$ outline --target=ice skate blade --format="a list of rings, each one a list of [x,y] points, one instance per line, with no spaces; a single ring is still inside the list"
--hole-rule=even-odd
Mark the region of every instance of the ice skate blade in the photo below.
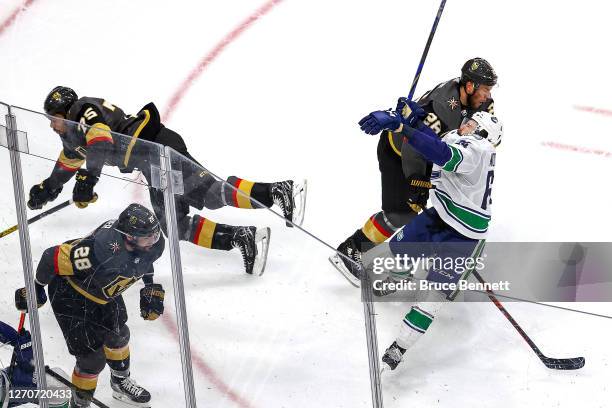
[[[337,253],[329,257],[329,260],[334,267],[348,280],[350,284],[358,288],[360,287],[360,280],[354,277],[346,267],[340,257]]]
[[[292,192],[295,206],[293,212],[292,221],[294,225],[301,226],[303,223],[305,214],[307,191],[307,180],[304,179],[300,182],[295,182],[293,185],[293,190]],[[289,228],[294,226],[290,223],[285,223]]]
[[[133,401],[128,397],[121,393],[113,390],[113,398],[124,403],[125,404],[132,406],[147,408],[151,408],[151,404],[150,400],[149,402],[140,403]]]
[[[270,236],[271,232],[270,228],[266,227],[267,228],[258,228],[256,232],[255,239],[255,244],[257,248],[257,255],[255,259],[252,275],[260,276],[264,273],[267,261],[267,257],[269,245]]]

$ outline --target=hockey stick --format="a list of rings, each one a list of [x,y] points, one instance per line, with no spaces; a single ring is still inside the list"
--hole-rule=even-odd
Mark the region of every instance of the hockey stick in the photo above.
[[[68,387],[70,387],[73,392],[75,392],[75,386],[71,382],[60,375],[48,366],[45,366],[45,369],[46,373]],[[108,408],[110,407],[100,401],[94,397],[92,397],[92,402],[96,405],[101,408]]]
[[[491,290],[487,289],[486,291],[489,298],[504,315],[527,343],[547,368],[562,370],[573,370],[582,368],[585,364],[585,357],[568,358],[560,359],[556,358],[546,357],[515,320],[504,307]],[[486,283],[479,273],[475,269],[472,273],[481,284]]]
[[[39,220],[60,210],[68,206],[74,202],[70,199],[47,210],[27,220],[28,225]],[[15,225],[1,232],[0,233],[0,238],[10,234],[10,233],[14,232],[18,229],[18,225]]]
[[[440,19],[447,0],[442,0],[440,5],[435,19],[423,52],[421,58],[420,62],[418,67],[407,99],[412,101],[416,88],[417,84],[427,56],[430,47],[435,33]]]

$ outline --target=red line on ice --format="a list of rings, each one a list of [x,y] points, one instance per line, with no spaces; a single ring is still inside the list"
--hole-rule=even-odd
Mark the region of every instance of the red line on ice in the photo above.
[[[9,17],[0,24],[0,35],[2,35],[6,29],[12,25],[15,21],[18,15],[21,11],[25,11],[35,0],[26,0],[22,5],[14,9],[14,10],[9,16]]]
[[[192,361],[197,369],[215,386],[215,388],[241,408],[252,408],[253,406],[241,396],[231,389],[232,388],[223,382],[223,381],[207,363],[192,349]],[[179,339],[177,327],[172,317],[167,312],[162,315],[162,321],[166,327],[172,334],[178,344]]]
[[[605,115],[608,116],[612,116],[612,111],[610,110],[603,109],[585,106],[582,106],[574,105],[574,109],[582,111],[588,112]]]
[[[167,122],[175,109],[193,83],[201,74],[219,55],[227,46],[235,40],[255,22],[266,14],[283,0],[269,0],[253,13],[249,16],[230,32],[210,51],[202,58],[197,66],[191,72],[188,76],[181,84],[172,97],[162,116],[162,122]]]
[[[283,0],[269,0],[253,13],[244,20],[230,32],[210,51],[201,59],[197,67],[193,69],[186,79],[183,81],[172,97],[162,116],[162,122],[167,122],[174,111],[188,90],[195,81],[202,73],[218,56],[228,45],[234,41],[256,21],[265,15]],[[196,351],[192,349],[191,355],[193,363],[199,372],[211,382],[217,390],[241,408],[252,408],[253,406],[224,382]],[[162,317],[162,321],[169,332],[171,332],[175,340],[179,341],[177,326],[172,318],[167,311]]]
[[[606,151],[605,150],[589,148],[580,146],[570,145],[560,143],[556,142],[549,141],[540,143],[544,146],[554,148],[559,150],[563,150],[576,152],[580,153],[591,154],[608,158],[612,157],[612,152]]]

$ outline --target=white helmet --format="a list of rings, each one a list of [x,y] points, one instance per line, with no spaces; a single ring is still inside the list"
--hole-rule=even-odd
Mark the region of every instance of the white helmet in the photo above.
[[[503,134],[503,126],[500,120],[496,116],[484,111],[479,111],[471,115],[467,120],[471,119],[475,121],[477,125],[475,129],[472,133],[487,139],[493,146],[497,147],[501,142]]]

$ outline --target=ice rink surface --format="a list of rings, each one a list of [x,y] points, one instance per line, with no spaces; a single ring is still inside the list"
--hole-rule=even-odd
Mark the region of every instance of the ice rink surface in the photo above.
[[[435,1],[219,1],[117,1],[35,0],[0,32],[0,101],[37,110],[52,86],[72,86],[80,96],[103,97],[132,114],[152,100],[167,117],[166,125],[182,134],[192,155],[219,176],[237,175],[252,180],[307,178],[310,186],[304,228],[336,247],[380,207],[380,183],[375,151],[378,138],[361,133],[356,122],[371,110],[393,107],[397,97],[407,94],[438,5]],[[501,79],[494,92],[496,112],[505,123],[505,137],[498,154],[490,241],[609,241],[612,220],[608,215],[612,197],[607,187],[612,166],[610,59],[605,41],[612,36],[609,21],[612,5],[592,0],[571,3],[464,1],[448,1],[417,89],[417,95],[458,74],[464,60],[478,55],[490,61]],[[363,312],[359,294],[326,261],[332,251],[301,232],[288,228],[270,212],[229,209],[203,212],[219,223],[273,227],[267,271],[261,278],[244,275],[239,254],[207,251],[184,242],[181,246],[197,400],[201,407],[371,407]],[[612,320],[528,304],[512,303],[506,306],[547,356],[559,357],[586,356],[586,367],[574,373],[546,370],[491,303],[450,304],[397,370],[383,378],[385,407],[609,407]],[[154,408],[184,405],[169,259],[167,252],[156,266],[157,279],[167,289],[166,314],[155,323],[139,318],[137,285],[123,295],[130,313],[132,376],[152,393]],[[35,266],[43,249],[87,233],[134,201],[148,204],[148,195],[141,185],[105,176],[96,188],[101,200],[84,211],[71,207],[30,227]],[[19,319],[12,302],[14,289],[23,286],[18,234],[0,239],[0,320],[13,324]],[[73,363],[48,304],[40,312],[46,363],[71,372]],[[16,116],[19,127],[27,129],[30,147],[55,159],[61,147],[58,139],[41,119],[24,113]],[[380,354],[395,338],[406,304],[376,304],[378,337]],[[5,175],[0,181],[0,229],[16,224],[8,153],[0,148],[0,165]],[[53,162],[22,155],[25,189],[49,176]],[[211,56],[173,110],[167,111],[173,94],[207,55]],[[111,398],[107,369],[101,375],[96,396],[111,407],[125,406]],[[269,7],[218,53],[210,53],[260,7]],[[612,316],[612,304],[564,304],[564,306]],[[0,21],[5,21],[24,1],[4,0],[0,3]],[[0,351],[3,367],[10,358],[7,348]],[[71,182],[57,201],[70,198]]]

